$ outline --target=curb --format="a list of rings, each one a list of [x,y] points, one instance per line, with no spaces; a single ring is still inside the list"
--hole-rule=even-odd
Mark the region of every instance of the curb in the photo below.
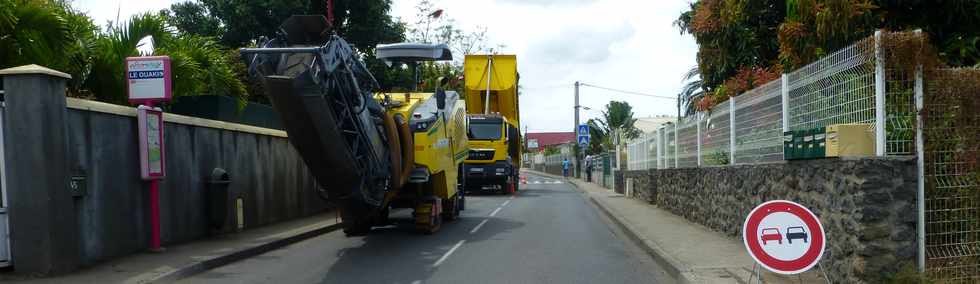
[[[687,266],[682,264],[660,248],[658,245],[638,234],[636,229],[631,225],[625,221],[625,218],[617,214],[613,210],[580,187],[579,181],[572,179],[568,179],[570,184],[583,193],[587,194],[591,202],[623,232],[626,236],[655,260],[673,278],[679,283],[695,283],[693,275],[688,275],[692,272]],[[561,178],[561,177],[537,171],[529,170],[529,172],[542,175]]]
[[[216,268],[238,261],[255,256],[277,249],[302,241],[324,234],[338,230],[342,228],[342,223],[336,223],[307,231],[287,237],[238,250],[230,253],[190,264],[160,275],[143,283],[170,283]]]

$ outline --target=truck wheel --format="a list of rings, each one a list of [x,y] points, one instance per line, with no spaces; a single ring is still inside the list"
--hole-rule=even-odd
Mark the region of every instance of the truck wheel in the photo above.
[[[422,201],[424,203],[423,207],[416,209],[415,216],[416,229],[425,234],[432,234],[440,229],[442,221],[442,214],[432,214],[432,210],[437,210],[436,207],[441,205],[437,198],[434,198]],[[418,210],[420,209],[428,209],[426,210]]]
[[[459,199],[458,195],[455,197],[450,199],[443,203],[443,207],[442,218],[447,221],[452,221],[456,220],[459,215],[459,208],[458,210],[459,203]]]
[[[459,211],[461,211],[465,210],[466,198],[466,196],[465,191],[461,191],[459,192],[460,196],[460,199],[458,205]]]
[[[349,200],[346,205],[340,208],[340,212],[345,234],[348,236],[360,236],[367,235],[371,228],[372,224],[372,219],[365,205],[355,200]]]

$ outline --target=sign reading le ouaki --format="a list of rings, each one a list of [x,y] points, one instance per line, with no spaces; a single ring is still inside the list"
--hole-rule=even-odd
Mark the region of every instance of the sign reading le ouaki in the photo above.
[[[818,263],[823,254],[826,244],[825,234],[822,225],[819,220],[808,208],[791,201],[781,200],[767,201],[753,209],[746,219],[743,228],[743,241],[749,253],[756,262],[767,269],[776,273],[785,274],[798,274],[808,270]]]
[[[145,104],[149,102],[169,101],[172,96],[171,67],[171,59],[167,56],[147,56],[145,57],[130,57],[126,58],[127,88],[130,102],[136,104]]]

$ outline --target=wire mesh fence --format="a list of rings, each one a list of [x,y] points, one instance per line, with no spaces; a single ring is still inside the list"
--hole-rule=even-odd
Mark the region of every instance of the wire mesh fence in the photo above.
[[[925,192],[925,230],[926,266],[931,276],[952,283],[980,283],[980,166],[978,162],[980,151],[980,89],[976,84],[980,77],[980,70],[974,69],[967,70],[957,69],[953,70],[938,70],[929,81],[928,88],[924,96],[923,121]]]
[[[835,124],[856,123],[873,123],[875,119],[875,60],[870,54],[874,54],[873,38],[867,38],[855,44],[833,53],[802,68],[787,74],[789,87],[788,94],[789,118],[789,130],[803,130]]]
[[[782,85],[780,80],[775,80],[733,98],[735,107],[732,111],[735,121],[735,163],[751,163],[774,162],[783,160],[782,123]]]
[[[726,165],[730,163],[730,136],[731,138],[730,129],[730,110],[729,103],[722,103],[712,110],[708,116],[702,121],[701,132],[702,130],[701,138],[702,142],[701,157],[702,165]]]
[[[677,134],[677,160],[678,168],[684,168],[697,167],[699,158],[698,153],[698,119],[693,117],[690,118],[679,120]]]

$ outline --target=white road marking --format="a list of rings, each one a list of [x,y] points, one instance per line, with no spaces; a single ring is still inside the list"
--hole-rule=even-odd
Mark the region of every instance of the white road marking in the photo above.
[[[456,250],[465,242],[465,240],[461,240],[448,251],[439,259],[431,266],[436,267],[438,266],[443,262]]]
[[[502,208],[503,207],[499,207],[497,208],[491,213],[488,215],[491,217],[495,216]]]
[[[532,183],[536,184],[540,184],[542,182],[538,181],[535,181]]]
[[[509,204],[510,200],[508,200],[504,202],[500,207],[503,207]]]
[[[421,280],[416,280],[412,282],[410,283],[412,284],[420,284],[422,283]]]
[[[512,200],[516,197],[512,195],[513,196],[511,196],[508,198]]]
[[[485,219],[481,222],[470,231],[471,234],[475,233],[486,223],[487,223],[489,219]]]

